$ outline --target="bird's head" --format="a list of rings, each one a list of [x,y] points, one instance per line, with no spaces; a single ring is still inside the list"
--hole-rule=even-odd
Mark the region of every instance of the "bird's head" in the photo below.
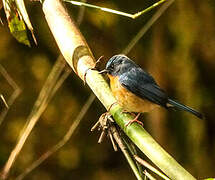
[[[106,66],[106,68],[104,70],[100,71],[100,74],[108,73],[106,74],[113,76],[117,76],[121,75],[126,72],[131,68],[135,66],[137,66],[134,62],[127,57],[128,56],[123,55],[119,54],[121,55],[116,55],[110,58],[107,63]]]

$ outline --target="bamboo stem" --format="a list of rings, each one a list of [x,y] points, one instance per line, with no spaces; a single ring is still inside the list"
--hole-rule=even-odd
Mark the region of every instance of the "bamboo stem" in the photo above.
[[[82,80],[84,80],[85,71],[87,72],[86,77],[86,81],[89,86],[101,102],[107,109],[116,101],[111,92],[108,85],[102,76],[98,72],[93,70],[89,70],[89,68],[93,68],[95,66],[95,62],[91,52],[83,37],[73,21],[69,16],[65,9],[59,0],[44,0],[43,6],[43,10],[47,21],[50,28],[63,56],[68,63]],[[115,118],[116,122],[124,131],[129,137],[140,149],[144,153],[148,156],[151,161],[155,164],[172,179],[187,179],[191,180],[195,178],[190,174],[169,155],[144,129],[143,127],[135,123],[131,124],[130,126],[126,127],[127,122],[133,118],[127,114],[122,113],[122,108],[118,105],[113,105],[110,111]]]

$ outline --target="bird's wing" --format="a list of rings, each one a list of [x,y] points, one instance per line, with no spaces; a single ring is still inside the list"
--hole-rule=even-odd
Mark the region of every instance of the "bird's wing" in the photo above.
[[[166,94],[157,84],[151,75],[144,71],[140,68],[132,68],[130,71],[126,72],[122,75],[120,76],[119,80],[122,86],[126,87],[125,88],[133,93],[139,97],[143,99],[146,99],[156,104],[160,105],[164,107],[167,107],[167,104],[168,98]]]

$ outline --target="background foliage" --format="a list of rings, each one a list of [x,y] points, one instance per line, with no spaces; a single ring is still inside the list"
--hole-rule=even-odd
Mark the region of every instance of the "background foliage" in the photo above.
[[[128,56],[133,59],[156,78],[160,85],[166,89],[170,96],[205,113],[205,120],[200,120],[189,114],[176,111],[167,111],[162,108],[142,116],[145,127],[160,144],[195,177],[202,178],[215,176],[214,170],[215,156],[214,106],[215,78],[214,74],[215,68],[215,1],[210,0],[190,2],[183,0],[175,1],[172,5],[130,52]],[[0,127],[0,168],[4,165],[17,139],[29,113],[59,53],[58,49],[46,23],[39,3],[27,2],[27,9],[35,30],[38,46],[32,45],[32,49],[17,42],[11,35],[6,25],[0,27],[0,62],[20,87],[23,91],[10,110],[5,120]],[[101,145],[97,144],[98,133],[91,133],[90,128],[105,110],[99,102],[95,101],[78,128],[69,143],[29,175],[27,179],[103,179],[130,179],[134,177],[123,156],[120,152],[113,152],[110,142],[106,141]],[[11,173],[14,177],[19,174],[51,146],[61,139],[91,92],[73,72],[51,102],[30,136],[14,166]],[[152,15],[155,10],[142,17],[134,20],[91,9],[86,9],[85,16],[80,28],[96,58],[104,54],[106,62],[112,56],[121,52]],[[152,4],[152,2],[136,0],[135,2],[120,0],[116,2],[112,1],[88,1],[91,3],[128,12],[136,12]],[[0,76],[0,91],[7,100],[12,92],[11,88],[2,76]],[[77,17],[78,7],[66,4],[73,17]],[[2,10],[0,16],[4,16]]]

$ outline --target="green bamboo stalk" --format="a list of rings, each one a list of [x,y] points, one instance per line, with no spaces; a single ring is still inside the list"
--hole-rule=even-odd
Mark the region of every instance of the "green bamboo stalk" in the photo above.
[[[76,26],[74,22],[70,17],[61,3],[60,0],[44,0],[43,9],[46,19],[61,52],[68,63],[83,81],[86,73],[86,82],[104,106],[108,109],[116,101],[110,90],[109,86],[101,75],[97,71],[93,70],[89,70],[89,68],[93,68],[95,66],[95,62],[91,52],[85,40]],[[153,163],[157,165],[160,169],[172,179],[176,179],[191,180],[196,179],[188,172],[169,155],[147,132],[143,127],[138,124],[134,123],[126,127],[126,125],[133,117],[125,113],[122,113],[122,108],[118,105],[113,105],[110,111],[114,118],[116,122],[123,130],[128,136]]]
[[[129,139],[123,135],[122,134],[122,139],[129,151],[130,154],[132,154],[130,155],[134,157],[137,156],[137,152],[136,148],[137,148],[130,139]],[[142,165],[134,158],[135,159],[137,168],[142,178],[143,177],[144,177]]]
[[[137,179],[138,180],[142,180],[141,174],[138,169],[135,163],[133,157],[132,159],[130,152],[129,154],[129,150],[124,142],[120,136],[115,126],[113,125],[110,126],[111,133],[112,133],[114,138],[121,150],[130,166],[133,172]]]

